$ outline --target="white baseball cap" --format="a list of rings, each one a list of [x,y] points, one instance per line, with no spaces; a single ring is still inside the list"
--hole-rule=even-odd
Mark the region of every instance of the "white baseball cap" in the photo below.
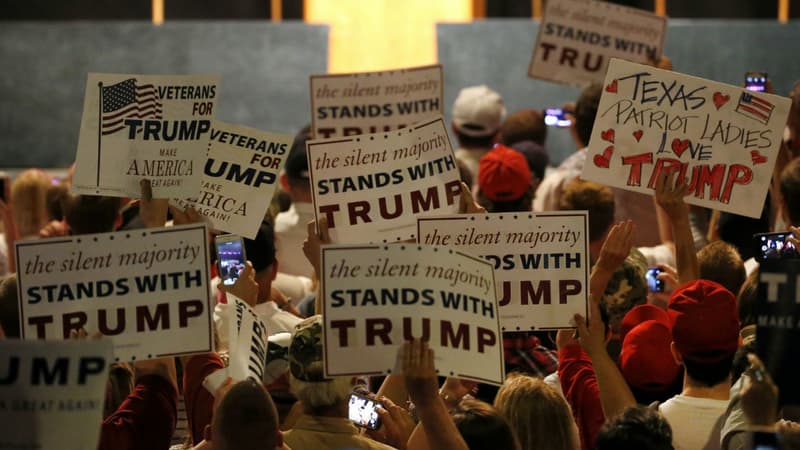
[[[481,85],[463,88],[459,93],[453,105],[453,124],[459,132],[472,137],[483,137],[490,136],[496,133],[506,116],[506,109],[501,96],[496,92],[485,85]]]

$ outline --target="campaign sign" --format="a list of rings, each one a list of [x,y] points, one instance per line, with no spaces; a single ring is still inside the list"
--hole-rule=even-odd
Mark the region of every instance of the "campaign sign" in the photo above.
[[[186,200],[177,199],[173,201],[183,208],[191,206],[208,219],[213,228],[242,236],[250,239],[254,239],[265,216],[277,184],[279,174],[283,167],[293,140],[291,135],[270,133],[251,128],[214,120],[210,134],[210,143],[203,169],[202,184],[199,195]]]
[[[39,342],[16,340],[0,340],[0,421],[3,425],[3,431],[0,437],[0,449],[97,449],[104,409],[106,387],[112,350],[110,341],[101,339],[76,342]]]
[[[147,359],[212,351],[213,307],[210,296],[207,233],[204,225],[185,226],[77,236],[19,242],[16,247],[20,324],[21,338],[26,339],[67,339],[71,331],[83,328],[90,335],[101,333],[113,341],[115,360]]]
[[[441,213],[454,213],[458,211],[461,190],[459,173],[443,119],[439,118],[398,131],[349,137],[313,140],[306,142],[316,220],[326,217],[332,243],[382,243],[416,239],[416,217],[422,214]]]
[[[470,379],[481,382],[501,384],[504,378],[502,343],[492,266],[486,261],[455,249],[413,244],[395,244],[384,246],[324,246],[322,250],[323,281],[322,286],[324,329],[324,371],[327,376],[372,375],[395,373],[401,368],[395,367],[397,352],[403,342],[416,338],[427,340],[435,353],[436,367],[441,375]]]
[[[571,85],[586,85],[592,82],[602,83],[611,57],[644,63],[661,58],[667,19],[642,10],[626,7],[603,1],[569,0],[549,0],[546,5],[529,69],[529,76]]]
[[[663,171],[678,171],[678,180],[685,181],[689,188],[687,203],[757,218],[761,213],[782,139],[791,100],[773,95],[753,92],[737,87],[615,59],[610,65],[589,144],[582,177],[611,186],[642,193],[653,194],[658,176]]]
[[[72,191],[81,194],[139,198],[140,194],[140,179],[150,180],[155,198],[184,198],[196,195],[200,190],[201,169],[204,163],[219,89],[219,77],[210,75],[184,76],[167,76],[89,73],[87,82]]]
[[[235,381],[240,381],[250,378],[260,382],[263,378],[267,352],[268,334],[265,323],[247,303],[232,294],[227,293],[228,300],[233,308],[228,308],[235,313],[235,319],[228,328],[231,335],[229,339],[230,345],[228,375]]]
[[[444,114],[442,65],[434,65],[386,71],[342,74],[314,75],[310,76],[312,132],[316,138],[326,138],[384,132],[408,127],[415,123],[433,118]]]
[[[800,363],[797,358],[800,348],[800,264],[800,260],[796,259],[767,260],[760,264],[758,294],[755,307],[756,321],[756,338],[757,353],[778,386],[781,404],[800,405],[800,387],[797,382],[800,372]]]
[[[576,313],[586,316],[588,311],[588,278],[589,274],[588,229],[588,216],[586,211],[564,211],[566,212],[468,214],[418,218],[418,241],[423,244],[449,246],[480,256],[492,264],[494,269],[501,327],[503,331],[527,331],[537,329],[571,328],[570,322]]]

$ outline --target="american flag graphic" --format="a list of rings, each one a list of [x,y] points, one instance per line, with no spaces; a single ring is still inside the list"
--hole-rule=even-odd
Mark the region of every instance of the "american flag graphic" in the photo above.
[[[742,93],[735,111],[739,113],[764,124],[768,124],[772,113],[774,109],[774,105],[767,101],[748,93]]]
[[[162,107],[157,90],[152,84],[137,86],[136,79],[132,78],[107,87],[102,87],[102,135],[112,134],[124,128],[124,119],[132,117],[162,119]]]

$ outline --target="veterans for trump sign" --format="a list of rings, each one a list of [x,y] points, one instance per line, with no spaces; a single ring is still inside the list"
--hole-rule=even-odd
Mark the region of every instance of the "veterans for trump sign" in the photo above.
[[[583,178],[616,187],[642,193],[653,193],[659,174],[663,171],[677,171],[679,180],[688,183],[689,194],[685,199],[687,203],[753,217],[760,216],[782,139],[783,132],[791,103],[788,99],[694,77],[615,59],[609,67],[583,170]]]
[[[529,68],[529,76],[571,85],[586,85],[592,82],[602,82],[611,58],[619,58],[642,63],[661,58],[667,19],[638,9],[626,7],[603,1],[569,0],[549,0],[546,6]]]
[[[408,244],[397,244],[385,246],[324,246],[322,250],[322,286],[324,330],[324,371],[327,377],[361,374],[387,374],[399,370],[395,366],[397,350],[403,342],[416,338],[427,340],[436,354],[436,366],[442,375],[500,384],[504,378],[502,344],[492,267],[486,260],[449,248]]]
[[[84,329],[91,335],[98,332],[110,338],[114,347],[114,355],[117,360],[148,359],[174,355],[208,352],[213,350],[212,337],[212,306],[208,284],[209,275],[206,228],[202,224],[177,227],[89,235],[20,242],[16,246],[20,325],[21,338],[26,339],[67,339],[71,331]]]
[[[395,130],[407,127],[418,122],[443,115],[443,77],[441,64],[387,71],[341,74],[315,75],[310,76],[312,131],[315,138],[324,138],[365,134]]]
[[[0,449],[96,449],[102,424],[106,389],[112,349],[109,340],[101,339],[75,342],[39,342],[16,340],[0,340],[0,421],[3,425],[3,431],[0,437]]]
[[[205,156],[218,93],[219,77],[210,75],[186,76],[167,76],[89,73],[88,77],[76,159],[76,168],[72,191],[80,194],[139,197],[140,179],[151,180],[154,198],[183,198],[196,195],[200,188],[200,173]]]
[[[562,211],[564,212],[531,213],[467,214],[418,218],[418,237],[421,244],[451,246],[482,257],[492,264],[495,274],[500,321],[503,331],[527,331],[535,329],[571,328],[570,322],[576,313],[586,316],[588,309],[588,280],[589,266],[587,233],[588,221],[587,211]]]
[[[290,135],[271,133],[215,120],[209,133],[210,141],[206,159],[203,168],[202,183],[199,195],[186,200],[174,200],[182,207],[192,206],[201,214],[208,218],[213,228],[254,239],[264,218],[294,137]]]
[[[392,242],[413,239],[416,235],[416,216],[433,212],[453,213],[458,211],[461,188],[459,173],[443,120],[439,118],[398,131],[349,137],[314,140],[307,142],[308,160],[316,219],[326,218],[332,241],[338,243]]]

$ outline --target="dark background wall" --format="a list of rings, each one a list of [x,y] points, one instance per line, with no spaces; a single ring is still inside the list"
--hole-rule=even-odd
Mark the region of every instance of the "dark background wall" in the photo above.
[[[216,115],[218,119],[277,132],[294,133],[309,121],[308,74],[325,72],[327,68],[327,47],[328,27],[292,22],[275,24],[251,21],[173,21],[157,27],[147,22],[110,21],[97,22],[9,22],[0,26],[0,148],[0,167],[66,167],[74,159],[82,111],[87,72],[162,74],[215,73],[223,77]]]

